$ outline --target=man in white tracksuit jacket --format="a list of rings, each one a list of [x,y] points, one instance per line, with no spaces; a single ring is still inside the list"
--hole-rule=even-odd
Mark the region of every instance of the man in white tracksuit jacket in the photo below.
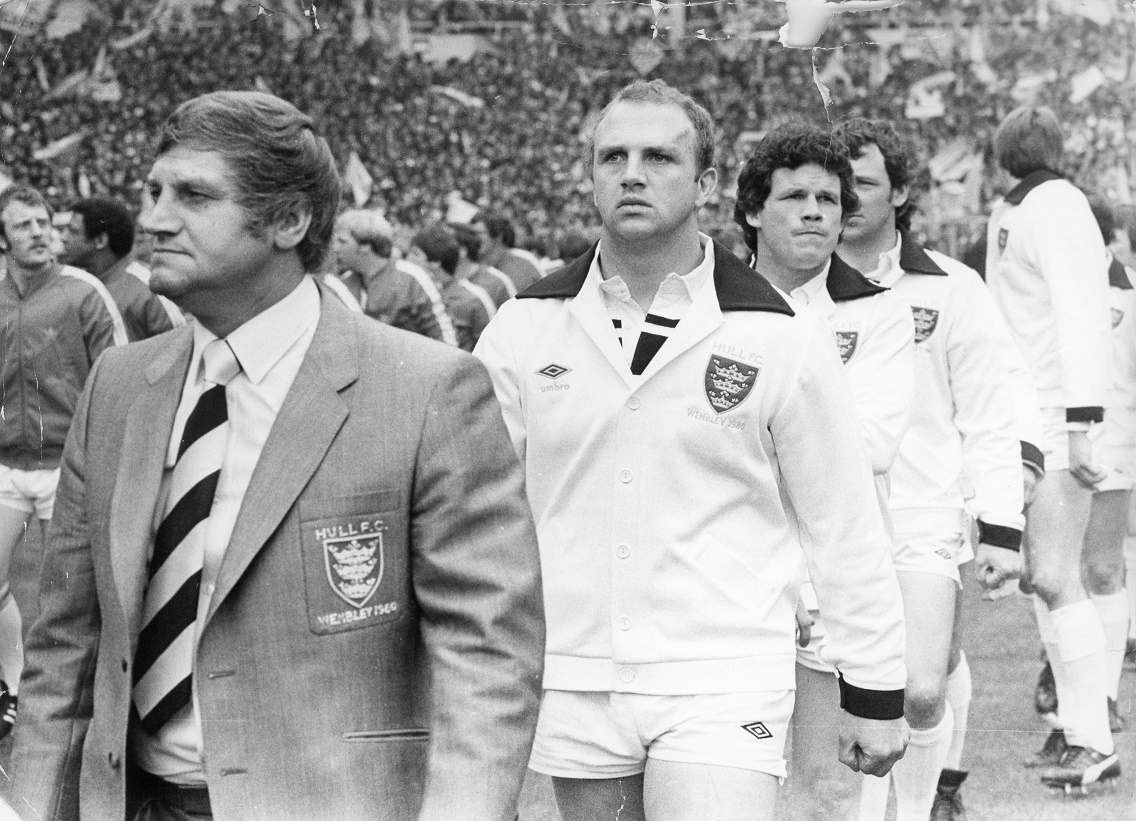
[[[1082,545],[1088,522],[1094,487],[1107,476],[1094,456],[1088,430],[1103,420],[1110,364],[1108,282],[1104,243],[1085,196],[1055,170],[1062,161],[1063,140],[1059,121],[1050,109],[1025,107],[1012,111],[995,132],[994,156],[1018,184],[993,209],[988,228],[987,284],[1033,374],[1042,411],[1044,452],[1047,472],[1028,511],[1026,581],[1036,593],[1039,629],[1055,677],[1063,736],[1062,744],[1047,743],[1042,755],[1052,756],[1041,777],[1044,784],[1071,789],[1117,778],[1121,770],[1108,723],[1104,633],[1099,612],[1084,590],[1081,575]]]
[[[514,444],[523,461],[541,547],[548,629],[544,703],[530,767],[551,776],[564,820],[776,819],[777,780],[785,775],[784,744],[793,698],[795,611],[802,574],[801,547],[828,621],[826,660],[840,671],[844,713],[840,758],[855,769],[883,775],[902,753],[903,633],[901,601],[859,425],[830,328],[816,315],[796,309],[768,282],[697,231],[696,214],[715,189],[712,124],[705,110],[661,81],[632,83],[604,110],[593,136],[595,200],[604,223],[600,243],[588,254],[503,305],[474,350],[490,370]]]
[[[848,213],[857,209],[852,166],[847,150],[825,129],[794,124],[774,129],[762,139],[740,173],[734,220],[741,225],[757,271],[804,307],[828,321],[845,368],[872,465],[881,510],[887,522],[888,476],[907,426],[913,398],[914,354],[914,325],[910,308],[885,288],[871,282],[834,253]],[[794,819],[843,818],[859,800],[860,776],[843,767],[828,753],[836,745],[839,716],[836,670],[823,659],[827,636],[811,580],[802,585],[801,633],[797,652],[796,695],[791,731],[790,786],[783,815]],[[796,237],[811,234],[817,238],[803,244]]]

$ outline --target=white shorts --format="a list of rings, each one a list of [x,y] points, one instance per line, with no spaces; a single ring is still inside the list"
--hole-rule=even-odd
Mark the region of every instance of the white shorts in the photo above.
[[[778,778],[786,778],[785,745],[795,697],[791,690],[679,696],[601,692],[544,690],[529,767],[552,777],[595,779],[622,778],[644,772],[647,759],[733,767],[765,773]]]
[[[1042,424],[1042,437],[1041,448],[1044,455],[1046,472],[1069,468],[1069,444],[1065,408],[1041,408]]]
[[[949,577],[961,586],[961,580],[958,569],[959,565],[966,562],[960,561],[967,541],[961,528],[952,530],[938,530],[931,532],[896,532],[893,550],[893,560],[897,572],[929,573]]]
[[[1094,488],[1095,492],[1101,492],[1119,490],[1132,490],[1136,474],[1136,444],[1133,440],[1130,415],[1125,409],[1106,409],[1102,435],[1094,442],[1093,452],[1094,458],[1108,474],[1106,478]]]
[[[49,520],[52,516],[56,490],[60,476],[60,469],[25,471],[0,465],[0,506],[30,514],[34,511],[40,520]]]

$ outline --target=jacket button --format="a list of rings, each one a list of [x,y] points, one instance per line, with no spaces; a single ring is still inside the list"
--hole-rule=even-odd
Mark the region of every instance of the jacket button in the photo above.
[[[627,401],[627,407],[632,410],[637,410],[641,405],[641,399],[637,396],[631,396]]]
[[[129,665],[129,663],[127,659],[123,658],[122,661],[122,670],[124,673],[128,671]]]
[[[108,765],[113,769],[118,769],[120,765],[120,758],[118,754],[112,750],[107,753]]]
[[[626,484],[632,482],[632,475],[631,471],[626,469],[619,472],[618,478],[621,482]]]

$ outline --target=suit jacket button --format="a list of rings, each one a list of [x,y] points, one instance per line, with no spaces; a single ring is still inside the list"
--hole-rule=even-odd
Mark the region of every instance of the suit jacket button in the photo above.
[[[123,658],[122,661],[122,669],[124,673],[128,671],[129,663],[127,659]]]
[[[118,769],[120,765],[120,758],[117,753],[113,751],[109,751],[107,755],[108,761],[109,766],[113,769]]]

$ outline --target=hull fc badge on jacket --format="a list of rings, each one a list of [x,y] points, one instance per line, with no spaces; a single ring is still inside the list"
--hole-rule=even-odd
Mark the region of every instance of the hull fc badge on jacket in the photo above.
[[[743,402],[751,392],[759,372],[759,368],[722,356],[712,354],[705,372],[704,383],[706,396],[715,413],[719,414],[732,410]]]
[[[836,339],[841,358],[843,363],[847,364],[854,354],[856,350],[858,342],[858,331],[835,331]]]
[[[934,309],[924,308],[912,306],[912,310],[915,329],[915,342],[918,344],[923,342],[932,335],[936,328],[939,315],[939,311]]]
[[[371,598],[379,587],[383,572],[382,531],[361,536],[352,536],[323,539],[325,565],[329,583],[336,594],[350,605],[362,608]]]

